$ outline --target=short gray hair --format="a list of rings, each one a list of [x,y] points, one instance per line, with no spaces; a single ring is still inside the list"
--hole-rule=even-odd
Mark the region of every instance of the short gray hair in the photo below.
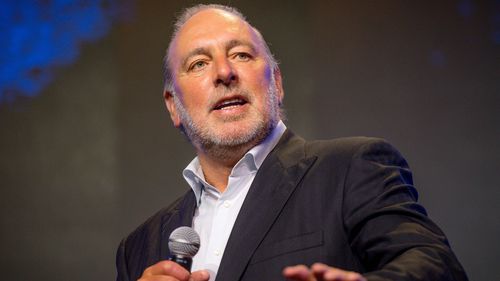
[[[172,45],[180,30],[183,26],[191,17],[200,12],[209,9],[218,9],[229,13],[239,18],[248,24],[256,33],[262,42],[264,49],[266,59],[271,69],[271,75],[275,76],[274,73],[278,68],[278,63],[271,52],[269,47],[259,30],[254,27],[248,22],[243,14],[235,8],[233,7],[217,4],[200,4],[188,8],[183,11],[174,23],[174,30],[170,39],[164,59],[164,91],[168,91],[174,94],[173,75],[173,71],[170,67],[170,59],[169,55]]]

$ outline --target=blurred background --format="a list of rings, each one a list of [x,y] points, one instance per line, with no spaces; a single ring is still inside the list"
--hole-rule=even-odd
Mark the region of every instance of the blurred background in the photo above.
[[[162,58],[172,30],[172,23],[182,9],[199,1],[70,0],[18,1],[3,0],[0,5],[0,269],[2,280],[111,280],[115,279],[114,256],[119,241],[151,215],[188,190],[180,172],[195,155],[190,146],[172,125],[162,100]],[[447,0],[439,1],[271,1],[267,0],[239,1],[219,1],[238,7],[263,34],[281,65],[286,95],[287,127],[309,140],[358,135],[384,137],[400,149],[412,167],[421,202],[447,235],[453,248],[472,280],[500,280],[498,265],[500,258],[500,189],[497,181],[500,170],[500,1]]]

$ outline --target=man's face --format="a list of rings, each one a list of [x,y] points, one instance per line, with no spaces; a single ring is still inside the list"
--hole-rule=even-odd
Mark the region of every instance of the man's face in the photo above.
[[[258,142],[264,139],[279,119],[279,105],[283,97],[279,73],[272,73],[260,38],[248,24],[237,17],[219,10],[210,9],[199,12],[189,19],[179,32],[170,49],[170,65],[173,75],[175,99],[170,92],[165,94],[167,105],[175,126],[183,128],[190,139],[198,149],[205,149],[212,146],[229,147]]]

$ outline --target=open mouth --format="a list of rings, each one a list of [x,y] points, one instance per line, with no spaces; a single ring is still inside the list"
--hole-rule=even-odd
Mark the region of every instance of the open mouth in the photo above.
[[[225,110],[233,108],[244,105],[247,103],[248,103],[247,100],[241,97],[230,97],[232,98],[222,100],[217,103],[213,108],[213,110]]]

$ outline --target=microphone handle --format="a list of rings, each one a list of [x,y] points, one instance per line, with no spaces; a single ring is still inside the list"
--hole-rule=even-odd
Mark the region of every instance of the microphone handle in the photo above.
[[[191,272],[192,258],[175,255],[171,255],[168,259],[169,260],[175,262],[183,267],[188,271]]]

